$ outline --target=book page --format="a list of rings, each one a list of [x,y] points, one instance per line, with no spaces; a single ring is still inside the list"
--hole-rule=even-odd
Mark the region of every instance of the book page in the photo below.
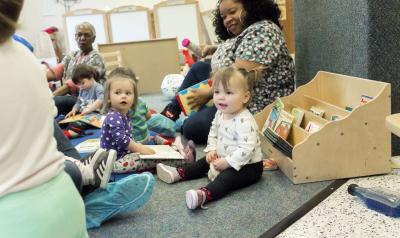
[[[143,155],[139,154],[140,159],[156,159],[160,160],[165,159],[184,159],[183,155],[181,155],[178,151],[174,150],[171,146],[167,145],[145,145],[148,147],[152,149],[156,152],[156,154],[150,155]]]

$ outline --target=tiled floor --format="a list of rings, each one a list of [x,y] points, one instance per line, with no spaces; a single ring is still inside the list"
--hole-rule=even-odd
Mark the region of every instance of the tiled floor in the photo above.
[[[366,237],[370,238],[375,237],[400,237],[400,218],[393,218],[374,211],[367,208],[359,198],[351,196],[347,191],[348,185],[353,183],[363,187],[383,187],[400,193],[400,168],[387,175],[366,177],[351,179],[343,185],[325,200],[283,232],[277,237],[282,238],[300,238],[309,237],[315,238],[322,237],[326,238],[331,237],[341,237],[362,238]]]

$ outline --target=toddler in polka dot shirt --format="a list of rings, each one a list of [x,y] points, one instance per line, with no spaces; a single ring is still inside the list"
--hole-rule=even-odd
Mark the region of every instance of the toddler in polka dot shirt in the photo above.
[[[110,73],[105,84],[103,109],[102,112],[107,113],[101,129],[101,147],[107,150],[112,149],[117,150],[117,159],[114,165],[113,172],[117,173],[138,172],[155,168],[158,161],[149,159],[143,160],[139,158],[138,154],[150,155],[155,153],[153,149],[135,141],[132,137],[131,119],[128,112],[131,110],[135,110],[138,100],[137,83],[135,74],[131,69],[124,67],[118,67]],[[181,164],[185,161],[170,161],[174,165]]]

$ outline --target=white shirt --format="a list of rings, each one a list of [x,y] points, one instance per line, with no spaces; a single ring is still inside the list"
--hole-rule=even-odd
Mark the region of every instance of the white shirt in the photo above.
[[[0,197],[10,193],[28,189],[42,184],[50,180],[60,173],[64,167],[64,157],[56,148],[56,142],[53,136],[53,117],[52,113],[53,99],[48,87],[44,72],[35,58],[32,53],[20,44],[9,39],[6,43],[0,44],[0,110],[1,114],[0,133]]]
[[[262,154],[260,145],[260,141],[258,133],[258,127],[254,118],[250,112],[246,109],[233,118],[227,120],[223,119],[223,114],[219,111],[216,113],[209,133],[207,146],[204,151],[207,152],[214,150],[216,150],[219,157],[225,158],[232,168],[238,171],[245,165],[258,162],[262,160]]]

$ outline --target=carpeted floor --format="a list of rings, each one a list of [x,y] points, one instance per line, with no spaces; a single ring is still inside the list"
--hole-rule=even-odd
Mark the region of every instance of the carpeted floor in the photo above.
[[[330,181],[295,185],[280,171],[265,171],[262,178],[256,185],[234,192],[220,200],[207,204],[208,209],[192,211],[188,210],[185,203],[185,191],[189,189],[198,188],[209,182],[206,178],[169,185],[157,180],[152,200],[145,206],[136,212],[119,216],[103,224],[101,228],[89,231],[90,237],[118,238],[131,237],[247,237],[258,237],[309,200],[330,184]],[[168,100],[160,94],[143,96],[149,107],[159,111],[165,106]],[[204,146],[198,146],[198,154],[203,155],[201,151]]]
[[[294,185],[281,171],[265,171],[262,180],[250,187],[234,192],[222,199],[208,204],[208,209],[192,211],[187,209],[184,195],[186,190],[199,187],[209,182],[206,178],[169,185],[157,180],[154,193],[151,201],[139,211],[133,213],[120,216],[105,223],[98,229],[89,231],[90,237],[102,237],[106,238],[121,237],[194,237],[258,237],[270,228],[306,202],[329,184],[331,182],[323,182]]]

